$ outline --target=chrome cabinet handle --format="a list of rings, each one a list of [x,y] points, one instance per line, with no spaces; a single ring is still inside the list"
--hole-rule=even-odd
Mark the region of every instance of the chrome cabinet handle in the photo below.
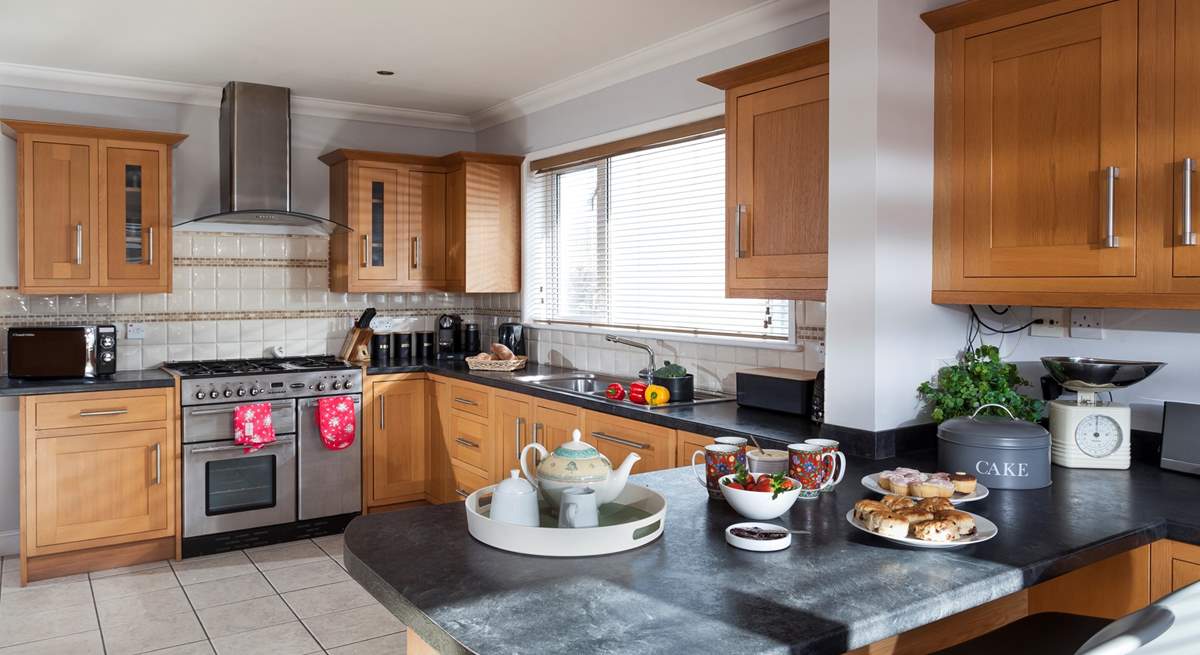
[[[632,441],[601,432],[592,431],[591,434],[594,438],[605,440],[628,447],[638,449],[646,449],[651,447],[647,444]]]
[[[128,409],[124,408],[120,408],[118,409],[94,410],[81,410],[78,415],[81,417],[111,416],[118,415],[123,415],[128,413]]]
[[[514,435],[515,433],[515,455],[519,464],[521,457],[523,428],[525,420],[518,416],[515,420]]]
[[[1192,178],[1196,168],[1195,160],[1191,158],[1184,158],[1183,164],[1182,207],[1182,223],[1181,246],[1197,246],[1197,234],[1193,231],[1192,210]]]
[[[75,265],[82,265],[83,255],[83,225],[78,223],[75,226]]]
[[[362,237],[362,267],[365,268],[369,267],[368,260],[368,236],[364,234]]]
[[[155,462],[155,471],[154,484],[157,485],[161,484],[161,444],[155,443],[153,447],[154,448]]]
[[[1104,245],[1107,248],[1118,248],[1120,244],[1119,238],[1115,232],[1115,183],[1119,176],[1120,171],[1119,167],[1113,166],[1108,166],[1105,173],[1107,185],[1106,194],[1106,225],[1107,233]]]
[[[455,493],[463,498],[467,498],[470,494],[466,491],[460,488],[456,488]]]
[[[379,426],[381,430],[385,429],[385,411],[386,407],[385,403],[383,403],[381,395],[377,395],[376,400],[377,405],[379,409]]]
[[[315,407],[319,404],[319,401],[315,399],[311,399],[303,403],[302,407],[306,408],[310,408]],[[353,401],[355,406],[357,407],[361,405],[361,398],[354,398]]]
[[[188,452],[195,454],[243,450],[247,447],[243,445],[233,445],[231,446],[216,446],[197,448],[193,448]],[[288,445],[295,443],[290,439],[281,439],[265,444],[261,444],[260,448],[264,448]]]
[[[474,406],[478,406],[478,402],[466,398],[460,397],[455,397],[453,401],[465,405]]]
[[[480,448],[480,444],[477,443],[460,436],[455,438],[455,442],[466,447],[477,449]]]
[[[543,426],[540,422],[535,422],[533,426],[531,439],[532,443],[540,444],[540,432]],[[534,451],[534,458],[535,468],[540,462],[540,456],[536,448]]]
[[[743,203],[737,203],[735,213],[735,258],[743,258],[745,255],[742,243],[742,233],[743,221],[746,211],[746,205]]]
[[[411,240],[411,269],[418,269],[420,265],[419,262],[420,256],[419,252],[420,248],[420,244],[419,237],[413,237]]]
[[[147,260],[147,266],[153,266],[154,256],[154,227],[148,227],[147,250],[148,255]]]

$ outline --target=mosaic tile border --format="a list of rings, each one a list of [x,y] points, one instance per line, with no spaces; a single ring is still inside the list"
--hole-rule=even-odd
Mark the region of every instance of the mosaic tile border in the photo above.
[[[328,261],[324,259],[249,259],[237,258],[177,257],[173,259],[174,266],[238,267],[287,268],[291,267],[300,268],[328,268]]]

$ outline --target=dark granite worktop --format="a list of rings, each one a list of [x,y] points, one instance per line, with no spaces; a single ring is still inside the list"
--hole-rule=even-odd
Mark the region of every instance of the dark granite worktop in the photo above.
[[[26,380],[0,376],[0,397],[8,396],[38,395],[83,392],[170,387],[174,386],[174,377],[158,368],[148,370],[120,371],[109,377],[87,378],[51,379]]]
[[[346,561],[350,573],[422,638],[441,652],[518,653],[804,652],[841,653],[979,605],[1113,555],[1165,537],[1200,544],[1200,479],[1136,462],[1128,472],[1053,468],[1053,486],[1036,491],[993,491],[988,498],[964,506],[995,521],[1001,532],[987,543],[950,550],[924,550],[895,545],[854,529],[843,517],[857,499],[873,496],[858,483],[864,474],[901,465],[932,469],[933,452],[877,462],[850,457],[848,471],[838,490],[815,501],[801,501],[778,522],[814,533],[796,536],[791,548],[774,554],[735,550],[723,541],[723,528],[741,519],[723,501],[710,501],[687,467],[635,476],[634,481],[668,496],[665,532],[657,541],[627,553],[588,558],[538,558],[495,550],[469,537],[461,504],[423,507],[356,518],[345,532]]]

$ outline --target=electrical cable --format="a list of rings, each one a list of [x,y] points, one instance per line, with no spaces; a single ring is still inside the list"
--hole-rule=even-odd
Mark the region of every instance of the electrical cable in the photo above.
[[[1032,326],[1044,323],[1044,319],[1035,319],[1017,328],[1008,329],[996,328],[984,323],[976,311],[973,305],[968,305],[974,320],[981,328],[984,328],[994,334],[1013,334],[1024,330]]]
[[[986,305],[990,311],[997,316],[1007,314],[1011,310],[1012,306],[1010,305],[1006,305],[1004,310],[1002,311],[997,310],[994,305]]]

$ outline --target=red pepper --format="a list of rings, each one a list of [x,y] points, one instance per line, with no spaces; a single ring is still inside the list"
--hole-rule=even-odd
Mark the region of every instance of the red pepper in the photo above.
[[[629,384],[629,400],[634,403],[639,404],[646,404],[645,392],[648,386],[645,382],[636,381]]]
[[[617,401],[623,400],[626,396],[626,389],[619,383],[612,383],[606,388],[605,393],[606,397],[612,400]]]

